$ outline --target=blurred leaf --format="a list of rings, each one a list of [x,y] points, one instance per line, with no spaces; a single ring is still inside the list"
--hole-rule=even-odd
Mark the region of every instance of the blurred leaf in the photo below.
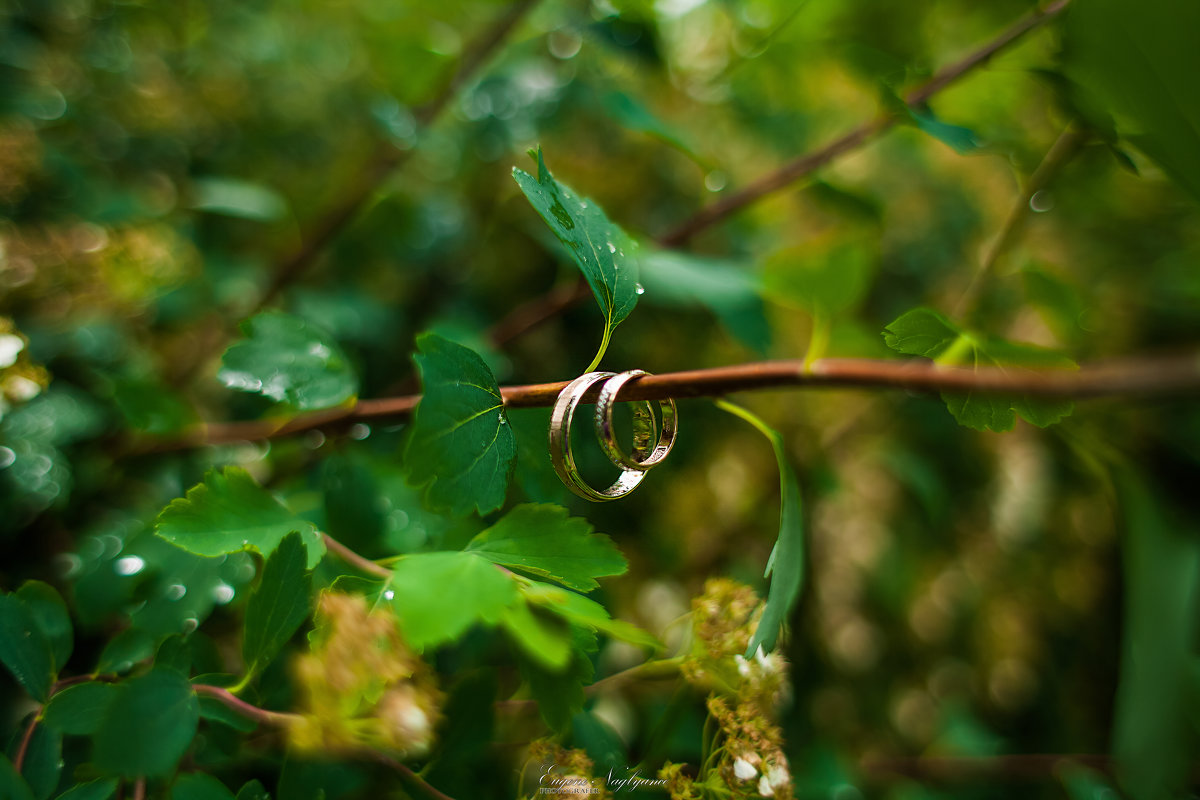
[[[187,678],[190,674],[192,663],[192,655],[188,638],[182,634],[177,633],[166,637],[159,645],[154,657],[154,668],[172,669]]]
[[[388,591],[407,642],[417,650],[424,650],[457,638],[475,623],[494,625],[503,617],[505,607],[519,599],[513,580],[493,564],[471,553],[455,552],[440,552],[406,556],[395,567]]]
[[[930,109],[909,108],[909,115],[917,127],[927,134],[947,145],[961,155],[965,155],[979,150],[981,146],[975,134],[968,128],[944,122],[936,117]]]
[[[553,730],[560,733],[566,732],[574,715],[581,711],[585,701],[584,686],[591,684],[594,678],[594,669],[590,655],[598,650],[594,633],[586,628],[571,626],[571,656],[566,668],[552,669],[542,666],[539,662],[526,659],[519,660],[520,671],[538,705],[539,712],[545,722]]]
[[[333,339],[301,318],[274,311],[259,313],[240,326],[247,338],[232,345],[225,351],[218,377],[225,386],[237,390],[260,394],[277,402],[286,402],[296,409],[304,411],[333,407],[353,399],[358,391],[358,380],[345,355]]]
[[[565,185],[556,181],[546,167],[540,147],[536,152],[538,179],[517,168],[513,168],[513,176],[530,202],[562,243],[568,247],[590,286],[605,318],[605,327],[602,343],[591,370],[601,360],[613,330],[631,313],[637,302],[639,273],[636,243],[618,226],[609,221],[603,210],[592,201],[578,196]]]
[[[478,791],[478,787],[490,780],[496,767],[493,740],[495,736],[497,681],[494,669],[485,668],[468,673],[455,684],[443,709],[445,721],[441,729],[427,775],[427,781],[454,798],[469,797]]]
[[[29,609],[38,628],[51,647],[56,671],[60,670],[69,660],[74,644],[74,632],[69,613],[65,603],[57,590],[42,581],[31,580],[24,583],[15,594]]]
[[[787,455],[785,444],[780,434],[748,410],[723,400],[717,402],[718,407],[747,421],[766,437],[771,444],[780,472],[780,524],[779,531],[763,575],[771,579],[766,605],[745,653],[746,658],[752,658],[761,646],[768,653],[775,648],[784,625],[799,598],[802,589],[806,567],[806,550],[801,497],[798,479]]]
[[[764,354],[771,345],[771,334],[760,295],[764,288],[760,277],[747,266],[730,261],[702,257],[676,251],[656,250],[644,253],[641,258],[640,272],[645,291],[644,302],[667,307],[705,307],[715,314],[730,333],[745,345]]]
[[[1122,468],[1115,474],[1123,515],[1124,628],[1113,732],[1113,748],[1120,784],[1137,800],[1152,800],[1177,796],[1188,784],[1192,761],[1198,742],[1197,732],[1190,723],[1188,706],[1180,700],[1190,694],[1194,645],[1197,629],[1196,607],[1200,597],[1200,537],[1195,529],[1180,528],[1162,498],[1131,469]]]
[[[158,381],[153,380],[119,379],[113,382],[113,400],[129,425],[133,429],[153,434],[167,434],[179,431],[196,421],[196,414],[183,400]]]
[[[186,497],[173,500],[158,516],[155,529],[158,536],[190,552],[206,556],[215,556],[249,550],[268,557],[288,533],[299,532],[307,549],[307,564],[310,569],[320,561],[325,551],[323,539],[313,524],[296,516],[259,486],[245,470],[239,467],[227,467],[220,472],[210,471],[204,481],[188,491]]]
[[[58,796],[57,800],[106,800],[113,795],[117,787],[117,780],[113,778],[102,778],[75,785]]]
[[[271,661],[309,614],[310,582],[306,569],[307,556],[305,546],[299,534],[294,532],[285,536],[265,563],[259,585],[251,595],[246,608],[242,652],[248,675],[258,672]]]
[[[696,149],[688,143],[686,136],[665,123],[648,110],[644,104],[626,92],[612,91],[605,94],[601,102],[606,113],[615,121],[626,129],[643,133],[658,139],[664,143],[686,155],[698,164],[707,168],[708,162],[696,153]]]
[[[242,786],[237,793],[236,800],[270,800],[270,795],[266,790],[262,783],[255,779],[249,781]]]
[[[1182,186],[1200,199],[1200,86],[1192,77],[1200,72],[1200,52],[1194,45],[1194,31],[1200,28],[1200,6],[1193,2],[1178,3],[1173,0],[1148,0],[1137,5],[1136,11],[1120,0],[1095,0],[1071,9],[1066,16],[1064,47],[1066,73],[1117,115],[1117,127]]]
[[[234,794],[222,783],[213,776],[203,773],[190,773],[182,776],[174,782],[171,792],[171,800],[234,800]]]
[[[62,755],[62,735],[55,729],[39,724],[34,729],[27,748],[22,766],[21,773],[29,785],[35,800],[46,800],[53,795],[58,786],[63,764]]]
[[[1095,771],[1076,764],[1069,764],[1059,770],[1059,779],[1066,791],[1070,800],[1106,800],[1119,796],[1116,790],[1105,776]]]
[[[569,510],[560,506],[544,504],[526,504],[515,507],[495,524],[473,538],[465,549],[492,562],[555,581],[579,592],[589,592],[600,586],[594,578],[624,574],[628,564],[608,535],[594,533],[591,525],[585,519],[569,516]]]
[[[39,625],[34,613],[27,603],[16,594],[0,594],[0,659],[17,680],[34,699],[43,703],[47,701],[55,676],[54,658],[51,643]]]
[[[582,595],[539,581],[527,581],[522,584],[521,593],[528,602],[557,614],[574,625],[584,627],[642,647],[656,648],[661,646],[657,639],[633,625],[621,620],[614,620],[603,606]]]
[[[100,675],[127,672],[135,664],[152,656],[155,651],[155,640],[147,631],[134,627],[122,631],[109,641],[102,652],[95,672]]]
[[[196,697],[188,681],[173,670],[154,670],[117,685],[117,694],[94,737],[94,761],[104,771],[127,777],[159,777],[169,774],[192,742],[198,724],[198,705]]]
[[[336,540],[369,559],[386,555],[384,541],[386,522],[384,504],[374,470],[366,464],[343,453],[336,453],[324,459],[321,469],[321,481],[324,496],[325,530]]]
[[[886,344],[898,352],[928,357],[946,366],[965,364],[972,367],[1002,368],[1012,371],[1028,368],[1075,369],[1077,364],[1052,350],[982,336],[961,328],[937,312],[922,307],[907,312],[888,325],[883,334]],[[942,399],[959,424],[977,430],[1008,431],[1014,427],[1016,415],[1039,427],[1048,427],[1072,413],[1074,406],[1072,401],[1037,398],[1027,395],[1008,397],[987,393],[942,393]]]
[[[483,515],[503,505],[515,455],[515,438],[508,424],[498,385],[482,360],[470,350],[433,334],[424,334],[416,340],[421,352],[415,358],[421,375],[424,395],[416,411],[404,460],[410,483],[425,487],[425,500],[432,509],[462,512],[473,508]]]
[[[550,408],[512,408],[506,410],[516,440],[516,461],[513,478],[522,491],[534,502],[562,504],[569,502],[570,494],[556,474],[547,453],[547,434],[551,412]]]
[[[278,193],[260,184],[226,177],[209,177],[193,180],[194,202],[190,205],[194,209],[234,217],[265,222],[278,221],[288,214],[287,204]]]
[[[43,720],[46,725],[59,731],[64,734],[86,736],[96,732],[118,693],[117,687],[112,684],[93,681],[68,687],[54,694],[45,708]]]
[[[597,767],[597,773],[604,775],[612,774],[619,779],[628,777],[634,773],[626,748],[620,737],[608,723],[591,711],[580,711],[573,716],[571,722],[571,746],[584,749]],[[624,789],[628,790],[630,786],[621,786],[617,791]]]
[[[35,800],[32,791],[27,783],[15,769],[8,757],[0,752],[0,796],[7,800]]]
[[[869,287],[878,259],[877,232],[865,236],[794,247],[773,254],[767,261],[762,277],[764,290],[768,298],[785,304],[798,306],[811,312],[834,316],[849,311],[859,304]]]
[[[501,624],[527,656],[547,670],[562,670],[571,656],[571,636],[569,626],[559,618],[535,613],[527,603],[514,603],[504,609]]]
[[[1063,337],[1078,336],[1081,332],[1079,322],[1087,309],[1079,290],[1048,270],[1033,266],[1029,266],[1022,270],[1021,275],[1024,289],[1029,302],[1041,309],[1047,320],[1058,334]]]

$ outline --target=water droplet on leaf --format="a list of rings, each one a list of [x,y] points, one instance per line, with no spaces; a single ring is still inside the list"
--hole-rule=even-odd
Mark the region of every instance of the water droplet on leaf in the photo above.
[[[645,290],[642,284],[638,283],[636,285],[636,294],[640,296],[644,294]]]

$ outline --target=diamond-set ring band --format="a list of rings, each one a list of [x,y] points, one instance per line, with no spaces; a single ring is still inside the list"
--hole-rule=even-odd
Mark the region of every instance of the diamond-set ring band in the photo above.
[[[639,430],[635,425],[634,455],[625,454],[616,439],[613,428],[613,411],[619,392],[630,381],[649,374],[642,370],[634,369],[611,377],[604,383],[595,407],[594,424],[598,439],[604,452],[614,464],[622,468],[644,471],[662,462],[672,449],[677,431],[677,408],[674,400],[670,398],[660,401],[661,431],[658,440],[649,456],[639,459],[638,452],[648,449],[648,440],[639,440]]]

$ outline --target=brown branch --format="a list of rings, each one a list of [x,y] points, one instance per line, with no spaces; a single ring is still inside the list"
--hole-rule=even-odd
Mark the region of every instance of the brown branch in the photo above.
[[[38,723],[39,714],[34,714],[27,725],[23,735],[18,749],[12,761],[12,765],[14,769],[18,774],[20,773]]]
[[[146,792],[146,781],[145,777],[139,777],[135,780],[132,800],[145,800]]]
[[[1064,766],[1076,764],[1108,774],[1112,773],[1113,762],[1110,756],[1097,754],[1015,754],[987,757],[885,757],[865,759],[859,766],[868,778],[902,777],[931,782],[968,782],[982,780],[1001,780],[1016,781],[1037,780],[1055,777]]]
[[[251,704],[237,697],[224,688],[205,684],[194,684],[193,688],[197,695],[204,695],[215,699],[247,718],[264,725],[285,726],[299,719],[299,715],[290,713],[265,710]]]
[[[322,534],[327,550],[363,572],[387,579],[392,577],[391,571],[360,555],[327,534]]]
[[[659,246],[669,248],[679,247],[700,232],[722,221],[740,210],[812,173],[846,153],[855,150],[901,121],[896,115],[884,115],[866,122],[816,151],[802,155],[699,211],[669,231],[655,238]],[[1062,12],[1071,0],[1056,0],[1051,4],[1024,17],[997,36],[958,61],[942,69],[928,81],[905,96],[906,104],[919,107],[971,71],[987,62],[1000,51]],[[570,292],[559,288],[516,309],[488,332],[490,340],[496,346],[503,345],[589,295],[586,284],[580,279]]]
[[[807,368],[801,360],[771,361],[645,376],[628,384],[621,400],[717,397],[740,391],[805,388],[814,389],[858,388],[863,389],[901,389],[925,393],[962,392],[1078,399],[1112,396],[1149,396],[1194,395],[1200,393],[1200,352],[1107,362],[1072,370],[1040,370],[995,367],[974,369],[940,366],[924,360],[820,359]],[[211,423],[176,439],[141,440],[129,448],[132,453],[162,452],[250,440],[272,439],[316,428],[335,427],[372,420],[400,421],[409,418],[421,399],[420,394],[359,401],[354,407],[299,416],[282,427],[275,422]],[[500,387],[504,403],[508,408],[551,407],[567,381],[550,383]],[[595,386],[584,398],[584,403],[594,403],[600,389]],[[374,564],[370,572],[384,569]]]

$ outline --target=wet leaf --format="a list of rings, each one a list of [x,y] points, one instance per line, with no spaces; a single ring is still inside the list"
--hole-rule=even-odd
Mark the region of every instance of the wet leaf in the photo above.
[[[0,659],[17,680],[34,699],[44,703],[48,699],[51,686],[55,678],[54,656],[51,643],[42,630],[32,609],[17,594],[0,594]]]

